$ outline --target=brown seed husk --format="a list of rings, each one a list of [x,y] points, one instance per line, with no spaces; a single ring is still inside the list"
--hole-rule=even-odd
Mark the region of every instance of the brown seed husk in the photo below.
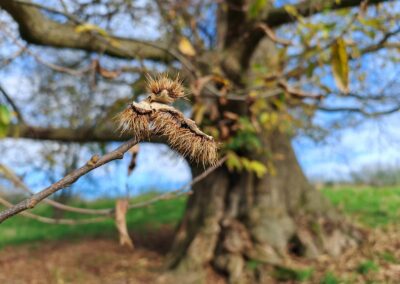
[[[195,162],[204,166],[209,165],[215,165],[218,157],[218,149],[217,144],[212,137],[198,131],[194,131],[187,120],[182,120],[181,117],[167,111],[159,111],[153,115],[152,119],[154,131],[157,135],[161,135],[167,138],[168,144],[175,150],[185,157],[186,157]]]
[[[150,137],[149,125],[150,121],[150,113],[140,112],[135,108],[133,104],[132,104],[123,111],[117,115],[116,119],[119,124],[118,128],[122,133],[127,132],[133,134],[133,137],[140,141],[147,139]]]
[[[156,94],[155,95],[159,94],[164,90],[168,91],[168,95],[171,99],[173,101],[177,99],[185,97],[185,92],[181,81],[178,75],[175,80],[172,80],[165,75],[160,75],[155,78],[153,78],[149,76],[147,76],[147,91],[152,94]]]
[[[168,145],[182,155],[199,164],[208,165],[215,165],[218,158],[218,145],[212,137],[202,132],[192,120],[185,118],[181,112],[172,107],[160,102],[146,100],[140,103],[133,103],[117,116],[120,131],[125,132],[129,131],[139,141],[147,139],[154,135],[162,136],[166,138]],[[172,99],[179,98],[185,96],[183,88],[179,79],[171,80],[163,75],[154,79],[148,76],[148,91],[154,94],[159,94],[162,90],[167,90]]]

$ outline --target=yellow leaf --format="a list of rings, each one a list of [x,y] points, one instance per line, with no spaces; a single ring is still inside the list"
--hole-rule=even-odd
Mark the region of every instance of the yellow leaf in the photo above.
[[[196,123],[197,124],[201,124],[201,123],[203,120],[204,114],[206,110],[206,109],[205,105],[198,103],[196,103],[193,107],[193,112],[194,120]]]
[[[331,53],[331,59],[332,69],[335,80],[337,86],[342,92],[347,93],[349,92],[349,74],[348,55],[346,49],[346,45],[343,39],[339,37],[332,46]]]
[[[178,47],[181,53],[182,53],[188,56],[195,56],[196,54],[196,52],[190,41],[186,38],[182,37],[179,43]]]
[[[237,154],[232,151],[229,151],[227,154],[227,161],[226,163],[229,170],[230,171],[234,171],[235,169],[239,171],[241,171],[243,167],[239,156],[237,156]]]
[[[251,165],[251,161],[248,159],[244,157],[240,157],[240,161],[246,171],[251,172],[252,170]]]
[[[108,35],[107,31],[95,25],[88,23],[84,23],[86,24],[83,24],[76,26],[75,30],[77,33],[81,33],[94,31],[104,36],[108,36]]]
[[[267,173],[267,169],[265,165],[259,161],[253,160],[250,162],[250,166],[251,170],[252,171],[256,174],[259,179]]]

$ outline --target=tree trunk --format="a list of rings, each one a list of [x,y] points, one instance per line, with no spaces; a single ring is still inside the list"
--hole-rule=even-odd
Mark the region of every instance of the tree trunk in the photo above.
[[[189,198],[185,215],[180,225],[170,254],[171,266],[175,271],[188,273],[194,277],[192,282],[187,278],[187,283],[199,283],[204,278],[206,269],[210,267],[228,278],[230,283],[247,283],[262,282],[262,269],[248,269],[248,263],[258,263],[281,265],[287,262],[292,255],[313,258],[324,253],[334,256],[338,255],[346,248],[355,246],[361,238],[360,232],[349,225],[325,198],[309,184],[298,163],[288,136],[279,132],[275,132],[263,137],[265,147],[272,153],[275,172],[258,179],[251,172],[231,173],[225,168],[218,169],[202,182],[194,186],[194,194]]]

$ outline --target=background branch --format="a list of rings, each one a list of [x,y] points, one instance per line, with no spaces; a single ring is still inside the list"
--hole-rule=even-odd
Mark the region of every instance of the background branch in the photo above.
[[[101,222],[106,220],[110,220],[110,217],[99,217],[84,219],[77,220],[71,219],[58,219],[46,217],[35,214],[28,212],[21,212],[21,215],[28,218],[36,220],[43,223],[54,224],[76,225],[81,224],[85,224]],[[1,204],[8,208],[12,208],[14,205],[5,199],[1,197],[0,198],[0,204]]]
[[[18,119],[20,123],[25,124],[25,121],[19,108],[12,99],[10,95],[6,92],[4,88],[0,85],[0,91],[3,95],[8,104],[10,105],[16,114]]]
[[[7,135],[9,137],[25,138],[37,140],[45,140],[65,142],[99,142],[122,141],[126,141],[132,137],[127,133],[120,134],[116,132],[114,128],[108,127],[89,127],[72,129],[68,128],[39,127],[24,125],[10,125]]]
[[[337,0],[322,1],[308,0],[295,5],[291,5],[297,10],[299,16],[305,17],[309,17],[322,12],[328,7],[333,10],[356,7],[361,5],[365,1],[361,0],[347,0],[335,1]],[[276,8],[270,11],[268,15],[264,20],[267,25],[272,28],[291,23],[296,22],[297,18],[292,15],[283,7],[279,8]],[[394,1],[392,0],[369,0],[367,5],[375,5],[380,3]]]
[[[109,209],[92,209],[75,207],[64,204],[51,199],[46,198],[42,201],[53,207],[61,210],[66,211],[84,214],[95,215],[111,215]],[[3,164],[0,164],[0,169],[5,177],[11,181],[14,185],[22,189],[27,193],[31,195],[35,194],[28,188],[28,187],[16,174]]]

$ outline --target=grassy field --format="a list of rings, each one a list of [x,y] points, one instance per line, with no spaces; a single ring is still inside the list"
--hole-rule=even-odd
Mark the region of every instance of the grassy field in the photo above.
[[[361,223],[370,227],[376,227],[400,223],[400,187],[389,187],[383,188],[342,186],[337,188],[327,188],[323,189],[323,193],[338,207],[343,211]]]
[[[74,225],[48,224],[21,216],[15,216],[1,224],[0,235],[0,248],[9,245],[14,245],[38,241],[53,240],[62,240],[66,239],[70,240],[82,238],[86,237],[90,238],[95,237],[116,237],[116,228],[113,220],[107,220],[95,223]],[[181,198],[162,201],[159,201],[147,207],[130,210],[127,215],[128,229],[135,231],[153,230],[165,224],[172,225],[176,224],[184,212],[185,198]],[[98,200],[90,203],[82,202],[79,203],[75,202],[72,205],[84,208],[113,208],[115,200]],[[32,212],[42,216],[52,217],[53,209],[47,205],[42,204],[33,210]],[[67,212],[63,217],[76,219],[96,217],[92,215],[85,215]],[[142,201],[152,197],[155,194],[149,194],[132,199],[132,203]]]
[[[383,226],[400,222],[399,214],[400,212],[400,188],[381,188],[361,187],[359,188],[343,187],[337,188],[325,188],[322,191],[330,200],[342,210],[360,222],[371,227]],[[16,216],[1,225],[0,236],[0,247],[36,241],[66,239],[70,240],[85,237],[115,237],[115,227],[112,220],[92,224],[74,225],[61,225],[47,224],[20,216]],[[185,203],[185,198],[160,201],[148,207],[130,210],[127,217],[129,229],[135,231],[142,231],[150,229],[155,229],[160,226],[166,224],[173,225],[177,223],[183,214]],[[75,206],[95,208],[104,208],[113,207],[114,200],[98,200],[90,203],[74,203]],[[46,205],[41,205],[32,212],[45,216],[52,216],[52,209]],[[68,213],[63,217],[68,218],[87,218],[91,215],[84,215]],[[153,196],[149,194],[144,196],[138,197],[132,200],[132,202],[138,202]]]

